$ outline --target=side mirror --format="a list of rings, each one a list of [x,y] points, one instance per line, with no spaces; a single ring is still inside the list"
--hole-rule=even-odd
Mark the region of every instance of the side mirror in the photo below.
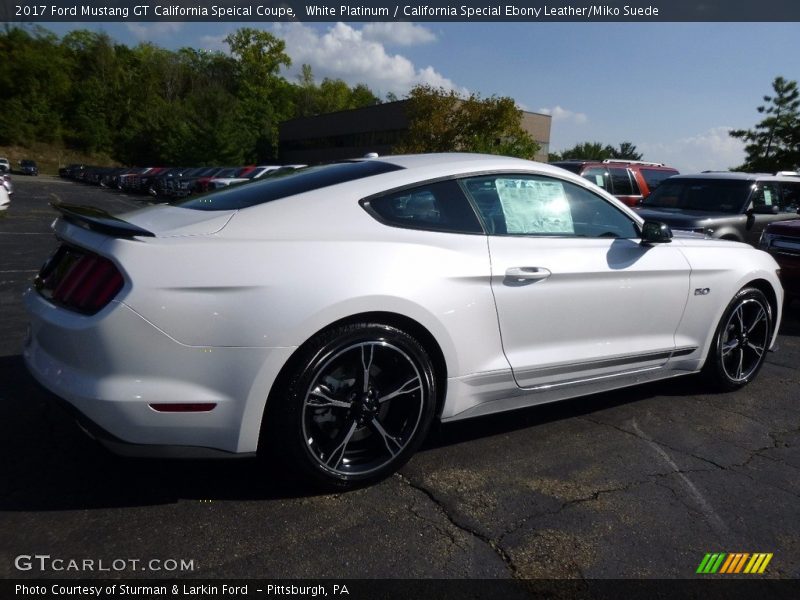
[[[670,243],[673,236],[672,232],[669,226],[663,223],[655,221],[645,221],[642,227],[641,239],[643,244],[650,245],[648,244]]]

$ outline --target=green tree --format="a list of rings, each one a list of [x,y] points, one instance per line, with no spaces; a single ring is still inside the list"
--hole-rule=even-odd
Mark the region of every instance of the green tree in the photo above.
[[[73,89],[73,82],[69,60],[61,50],[56,36],[42,27],[34,26],[25,28],[7,26],[0,34],[0,118],[0,144],[29,144],[35,142],[60,142],[64,118],[63,100],[69,97]]]
[[[80,81],[80,85],[75,85],[65,107],[65,114],[70,116],[65,124],[65,136],[71,146],[91,153],[112,151],[113,137],[118,128],[120,71],[114,43],[107,34],[84,30],[74,30],[65,35],[61,41],[62,52],[69,58],[74,81]]]
[[[617,148],[607,144],[605,145],[599,142],[586,142],[580,143],[560,153],[550,153],[547,159],[551,162],[558,160],[578,159],[593,160],[618,159],[623,160],[642,160],[642,154],[636,151],[636,146],[630,142],[621,142]]]
[[[642,154],[636,151],[636,146],[630,142],[625,141],[620,143],[618,148],[610,148],[612,154],[611,158],[617,159],[634,160],[641,160],[643,156]]]
[[[241,28],[224,39],[236,61],[238,88],[237,96],[240,102],[239,123],[250,139],[247,147],[249,151],[246,160],[256,162],[272,158],[277,155],[278,123],[292,116],[291,90],[288,82],[279,75],[280,68],[291,64],[291,60],[285,51],[285,42],[268,32],[252,28]]]
[[[773,172],[797,167],[800,163],[800,92],[796,81],[789,81],[778,75],[771,84],[775,95],[763,95],[764,104],[757,107],[757,112],[766,116],[752,129],[730,130],[730,135],[745,142],[746,160],[737,170],[759,172]]]
[[[612,158],[612,150],[611,146],[603,144],[599,142],[582,142],[560,153],[558,160],[580,159],[593,160],[602,160]]]
[[[522,112],[511,98],[492,96],[484,99],[475,93],[466,98],[453,91],[419,84],[411,90],[405,112],[409,120],[409,129],[404,139],[392,150],[407,153],[464,151],[506,155],[532,159],[540,147],[522,125]]]
[[[326,78],[317,86],[310,65],[304,64],[295,87],[295,117],[305,117],[372,105],[380,103],[380,99],[364,84],[358,84],[352,87],[342,80]]]
[[[365,84],[350,86],[339,79],[325,79],[318,86],[309,65],[305,65],[298,84],[290,83],[279,73],[289,62],[283,41],[267,32],[244,27],[226,38],[231,54],[188,48],[171,51],[146,42],[133,47],[116,43],[104,33],[77,29],[60,38],[42,27],[7,25],[0,32],[0,143],[28,145],[41,141],[106,155],[124,164],[243,164],[260,160],[272,160],[277,150],[277,123],[287,119],[369,105],[381,102]]]

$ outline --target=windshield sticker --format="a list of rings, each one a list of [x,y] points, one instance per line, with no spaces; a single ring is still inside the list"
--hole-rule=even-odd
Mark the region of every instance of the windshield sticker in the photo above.
[[[574,229],[569,204],[562,184],[554,181],[540,181],[525,179],[497,179],[496,186],[506,220],[506,229],[508,233],[525,234],[574,234]]]
[[[770,206],[772,205],[772,200],[771,191],[767,189],[763,189],[763,196],[765,205]]]

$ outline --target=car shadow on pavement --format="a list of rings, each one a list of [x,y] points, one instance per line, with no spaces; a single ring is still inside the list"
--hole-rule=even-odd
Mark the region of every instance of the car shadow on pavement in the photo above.
[[[292,480],[286,473],[268,470],[268,463],[252,458],[217,460],[130,459],[113,455],[87,436],[51,394],[39,386],[28,373],[20,355],[0,357],[0,425],[0,511],[48,511],[170,504],[186,499],[211,500],[263,500],[308,497],[321,493]],[[525,409],[449,425],[434,427],[423,447],[429,449],[534,426],[551,421],[570,418],[619,404],[631,402],[656,394],[665,394],[678,383],[671,382],[656,389],[648,386],[581,399]],[[693,393],[687,388],[676,387],[673,393]]]
[[[294,480],[285,471],[269,469],[269,462],[249,458],[226,460],[127,459],[114,455],[89,438],[60,406],[54,396],[39,386],[28,372],[20,355],[0,357],[0,511],[47,511],[169,504],[188,499],[206,500],[262,500],[310,497],[321,493]],[[694,396],[707,393],[696,377],[683,377],[454,423],[434,426],[420,451],[430,450],[586,415],[659,396]],[[781,335],[800,335],[800,321],[791,315],[783,324]]]
[[[709,393],[695,375],[657,382],[540,405],[522,408],[506,412],[488,415],[473,419],[438,425],[431,433],[423,446],[423,450],[456,444],[476,439],[505,434],[558,421],[589,415],[622,405],[635,403],[656,396],[690,396]]]
[[[780,334],[786,336],[791,336],[796,337],[800,336],[800,300],[793,300],[793,301],[785,303],[783,309],[783,316],[780,330]]]
[[[229,499],[248,500],[306,497],[316,493],[284,476],[269,473],[264,462],[251,458],[224,460],[190,460],[128,459],[114,455],[89,438],[60,406],[54,396],[39,386],[28,373],[20,355],[0,357],[0,506],[0,511],[42,511],[167,504],[186,499],[219,500]]]

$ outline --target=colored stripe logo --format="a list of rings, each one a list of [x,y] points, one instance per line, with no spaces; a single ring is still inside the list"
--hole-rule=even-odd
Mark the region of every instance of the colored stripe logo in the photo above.
[[[773,553],[706,553],[696,571],[699,574],[763,574],[767,566],[773,557]]]

